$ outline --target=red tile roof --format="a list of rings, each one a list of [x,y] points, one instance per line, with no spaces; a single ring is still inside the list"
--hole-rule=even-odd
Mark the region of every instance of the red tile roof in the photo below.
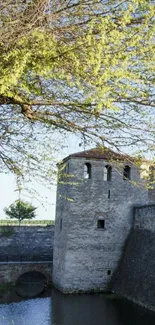
[[[92,149],[80,152],[74,153],[66,157],[63,161],[64,162],[69,159],[72,158],[81,158],[98,159],[111,160],[118,161],[116,160],[123,161],[130,161],[132,162],[136,159],[128,155],[115,152],[110,149],[106,147],[95,147],[97,148],[92,148]]]

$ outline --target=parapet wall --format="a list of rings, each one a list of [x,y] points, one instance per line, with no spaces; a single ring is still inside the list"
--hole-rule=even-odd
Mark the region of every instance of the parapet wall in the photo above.
[[[0,285],[9,284],[15,284],[15,283],[19,277],[21,275],[28,272],[35,271],[39,272],[45,275],[48,283],[51,283],[52,275],[52,262],[39,262],[35,263],[31,262],[26,262],[20,263],[16,262],[10,263],[1,263],[0,266]]]
[[[19,226],[0,226],[0,262],[17,261],[52,261],[53,255],[53,248],[54,230],[54,226]]]
[[[126,242],[125,250],[123,255],[119,266],[115,275],[113,286],[113,291],[139,304],[144,306],[149,309],[155,311],[155,264],[155,205],[139,207],[134,208],[134,221],[133,228]]]

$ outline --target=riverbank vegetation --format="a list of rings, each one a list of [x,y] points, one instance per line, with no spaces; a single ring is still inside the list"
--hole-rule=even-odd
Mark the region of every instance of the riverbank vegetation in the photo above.
[[[55,224],[55,221],[53,220],[26,220],[28,221],[24,220],[21,222],[21,226],[50,226]],[[17,220],[13,220],[1,219],[0,222],[0,226],[19,226],[19,222]]]

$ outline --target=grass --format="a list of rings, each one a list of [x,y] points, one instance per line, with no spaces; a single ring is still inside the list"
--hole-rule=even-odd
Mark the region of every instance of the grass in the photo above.
[[[23,220],[21,223],[21,227],[22,225],[25,226],[48,226],[56,224],[54,220]],[[17,226],[19,225],[18,220],[13,220],[1,219],[0,222],[0,226]]]

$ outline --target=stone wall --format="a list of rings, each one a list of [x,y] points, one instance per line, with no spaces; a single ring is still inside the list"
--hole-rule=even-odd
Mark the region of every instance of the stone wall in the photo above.
[[[54,230],[54,226],[44,226],[46,227],[38,226],[20,226],[22,227],[16,226],[13,227],[9,226],[0,226],[0,262],[15,261],[51,261],[53,257],[53,246]]]
[[[74,158],[67,161],[69,164],[69,173],[65,184],[65,177],[62,183],[58,184],[57,206],[55,232],[53,272],[53,281],[56,287],[65,292],[96,291],[107,291],[111,290],[111,280],[116,270],[124,248],[125,241],[130,231],[133,221],[133,205],[148,204],[149,200],[148,195],[148,191],[144,188],[137,187],[127,180],[123,180],[123,166],[127,164],[131,167],[131,180],[140,182],[140,173],[138,169],[129,162],[121,163],[114,162],[112,166],[112,177],[111,181],[104,181],[104,167],[109,163],[101,159],[94,159]],[[92,175],[91,179],[84,179],[83,175],[84,169],[84,164],[90,162],[92,169]],[[99,229],[96,224],[100,218],[106,223],[104,229]]]
[[[120,264],[114,277],[113,290],[114,292],[123,296],[129,299],[150,309],[155,310],[155,295],[154,297],[155,289],[155,205],[148,206],[136,207],[134,212],[134,223],[132,231],[127,240],[126,245],[122,259]]]
[[[139,229],[146,229],[155,232],[155,205],[151,204],[153,205],[148,205],[137,207],[134,208],[134,228]]]
[[[52,276],[52,262],[47,262],[49,263],[44,262],[40,262],[36,263],[30,262],[20,263],[16,262],[12,263],[11,262],[9,263],[1,263],[0,266],[0,285],[8,284],[10,283],[14,284],[19,277],[21,275],[27,272],[33,271],[37,271],[40,272],[45,275],[49,283],[51,282]]]

